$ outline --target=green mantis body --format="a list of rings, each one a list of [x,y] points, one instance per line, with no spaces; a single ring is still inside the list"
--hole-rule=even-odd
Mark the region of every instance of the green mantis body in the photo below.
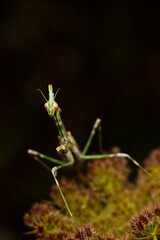
[[[85,160],[95,159],[108,158],[115,157],[126,158],[130,160],[136,165],[140,168],[150,177],[154,180],[154,177],[144,168],[135,160],[132,157],[125,153],[110,154],[88,155],[87,156],[87,152],[89,148],[96,131],[98,128],[99,134],[99,140],[100,150],[102,150],[101,133],[101,119],[97,118],[94,124],[91,132],[87,142],[83,150],[81,151],[76,141],[72,135],[71,132],[67,132],[62,121],[60,113],[61,111],[58,105],[55,101],[52,85],[48,85],[49,93],[49,100],[45,103],[45,107],[50,117],[52,117],[57,127],[59,136],[58,137],[59,141],[59,145],[56,149],[59,154],[63,156],[67,160],[66,162],[52,158],[36,151],[29,149],[28,152],[30,154],[37,160],[46,168],[50,171],[49,167],[41,160],[47,160],[57,165],[51,169],[53,176],[61,194],[70,215],[72,218],[72,214],[64,197],[56,177],[57,171],[58,169],[72,165],[75,163],[75,157],[78,161]]]

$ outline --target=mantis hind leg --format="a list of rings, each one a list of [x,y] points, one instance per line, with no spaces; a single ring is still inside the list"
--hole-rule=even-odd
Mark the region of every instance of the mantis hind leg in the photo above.
[[[104,154],[100,155],[83,155],[82,153],[81,158],[87,160],[95,159],[110,158],[117,157],[122,158],[126,158],[131,161],[143,171],[157,184],[160,185],[160,184],[155,177],[140,164],[134,159],[129,155],[125,153],[119,153],[115,154],[106,154],[102,155]]]
[[[56,176],[57,174],[57,167],[53,167],[55,168],[52,168],[52,174],[56,183],[57,186],[61,195],[66,207],[71,218],[74,224],[75,226],[76,224],[72,214],[67,202],[64,196],[58,181]]]
[[[58,166],[54,167],[53,167],[51,171],[54,178],[56,184],[58,188],[62,198],[64,202],[68,212],[75,226],[76,224],[71,211],[65,198],[62,191],[56,176],[57,176],[57,170],[64,167],[71,165],[73,165],[74,161],[73,155],[72,154],[70,150],[68,150],[67,154],[66,152],[66,157],[67,157],[69,161],[68,163],[64,163]]]
[[[110,154],[92,155],[86,155],[86,154],[91,143],[96,130],[98,127],[99,133],[99,142],[100,152],[102,152],[102,148],[101,131],[101,119],[97,118],[92,129],[91,133],[85,146],[80,157],[82,159],[88,160],[93,159],[98,159],[114,157],[126,158],[130,160],[131,161],[142,170],[155,182],[159,185],[160,185],[160,184],[149,171],[148,171],[134,159],[129,155],[125,153]]]
[[[67,150],[69,151],[65,153],[66,158],[70,161],[66,163],[65,163],[61,161],[47,156],[34,150],[29,149],[28,152],[29,154],[33,156],[36,161],[37,161],[50,172],[51,172],[54,178],[56,184],[58,188],[62,198],[64,202],[69,214],[72,219],[72,220],[75,225],[75,222],[73,216],[65,198],[62,191],[56,176],[57,176],[57,170],[61,168],[66,167],[70,165],[73,165],[74,161],[73,155],[72,154],[70,150]],[[58,164],[58,165],[52,168],[52,169],[45,163],[41,160],[42,159]]]

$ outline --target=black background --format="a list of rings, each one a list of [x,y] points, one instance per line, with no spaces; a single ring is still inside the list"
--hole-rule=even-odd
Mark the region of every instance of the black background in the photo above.
[[[82,1],[35,1],[31,0],[18,2],[9,0],[1,2],[1,35],[0,40],[2,61],[1,62],[1,122],[0,179],[0,239],[7,240],[34,239],[21,234],[26,230],[23,224],[23,215],[30,208],[31,204],[42,199],[49,199],[50,187],[53,181],[52,176],[50,175],[27,155],[27,149],[32,148],[49,155],[57,157],[55,149],[57,145],[57,130],[43,106],[45,101],[36,89],[40,88],[48,98],[48,91],[47,87],[49,83],[53,84],[54,90],[61,88],[56,99],[62,111],[62,117],[67,128],[75,137],[82,148],[86,141],[96,117],[102,118],[103,136],[104,149],[108,150],[113,146],[120,146],[122,151],[130,154],[137,160],[142,162],[149,152],[160,145],[160,116],[159,112],[160,100],[160,83],[159,14],[160,10],[158,1],[133,1],[115,1],[109,0],[96,2]],[[98,152],[97,141],[95,137],[90,152]]]

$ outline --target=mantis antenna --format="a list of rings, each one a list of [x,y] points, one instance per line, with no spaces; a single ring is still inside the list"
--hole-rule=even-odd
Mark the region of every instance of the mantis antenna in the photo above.
[[[47,102],[48,101],[44,94],[43,93],[40,89],[37,89],[42,95],[46,101]]]
[[[60,92],[58,91],[62,89],[58,88],[55,94],[54,99],[54,101],[56,97],[58,92]]]
[[[43,93],[40,89],[37,89],[42,95],[46,101],[47,102],[48,101],[44,94]],[[58,88],[55,94],[54,99],[54,101],[56,97],[58,92],[60,92],[58,91],[62,89]]]

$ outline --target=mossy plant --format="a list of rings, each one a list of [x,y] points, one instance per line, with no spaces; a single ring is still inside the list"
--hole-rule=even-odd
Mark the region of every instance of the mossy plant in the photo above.
[[[62,190],[72,212],[76,225],[73,222],[68,213],[60,193],[56,185],[52,185],[50,196],[52,200],[41,203],[34,204],[31,209],[24,217],[25,223],[31,230],[38,240],[79,240],[86,240],[91,239],[106,240],[118,238],[147,239],[159,239],[159,222],[160,208],[158,204],[160,202],[160,187],[141,170],[139,170],[137,180],[134,184],[128,180],[130,170],[127,166],[127,161],[123,158],[114,158],[97,159],[89,161],[85,161],[77,167],[72,172],[72,178],[62,177],[59,181]],[[146,169],[154,174],[155,178],[159,179],[160,165],[160,148],[152,152],[145,163]],[[132,217],[143,208],[152,208],[153,202],[157,204],[154,209],[141,211],[136,217]],[[118,152],[117,148],[113,148],[111,152]],[[130,221],[131,228],[128,226]]]

